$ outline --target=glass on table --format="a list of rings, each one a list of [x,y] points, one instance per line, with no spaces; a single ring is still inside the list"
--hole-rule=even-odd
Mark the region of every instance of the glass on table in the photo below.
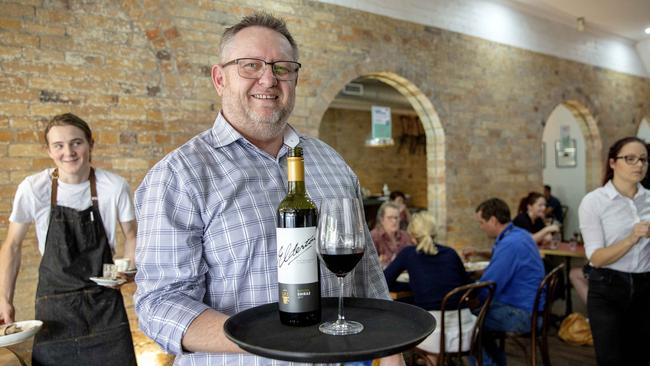
[[[554,250],[558,248],[561,241],[561,234],[558,232],[554,232],[551,237],[549,248]]]
[[[318,326],[321,332],[331,335],[347,335],[359,333],[363,330],[363,325],[357,322],[346,320],[343,311],[343,299],[344,277],[353,270],[364,254],[365,242],[365,224],[362,219],[360,202],[355,198],[343,198],[323,201],[320,208],[317,232],[317,251],[318,255],[328,269],[338,277],[339,287],[338,316],[336,321],[326,322]]]

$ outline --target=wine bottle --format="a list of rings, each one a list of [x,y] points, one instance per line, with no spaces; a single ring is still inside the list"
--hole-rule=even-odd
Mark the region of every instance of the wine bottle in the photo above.
[[[320,273],[317,255],[316,241],[317,209],[315,204],[308,196],[305,188],[304,175],[304,160],[301,146],[289,150],[288,161],[288,193],[277,209],[277,230],[278,302],[280,319],[283,324],[294,326],[303,326],[312,325],[320,322],[321,315],[320,292]]]

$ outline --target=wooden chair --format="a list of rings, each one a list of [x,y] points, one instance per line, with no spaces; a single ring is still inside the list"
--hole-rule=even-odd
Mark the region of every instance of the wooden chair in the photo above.
[[[490,305],[495,291],[496,285],[494,281],[484,281],[457,287],[446,294],[442,301],[441,308],[441,316],[437,325],[440,329],[440,340],[439,353],[435,354],[417,347],[412,350],[409,365],[443,366],[449,364],[452,358],[456,358],[462,363],[462,356],[473,355],[477,359],[478,365],[482,365],[481,339],[481,330],[485,316]],[[455,312],[458,320],[459,337],[457,350],[446,350],[445,317]],[[471,335],[470,347],[469,351],[463,351],[463,331],[462,326],[463,320],[461,314],[462,308],[468,308],[478,313],[475,325]],[[488,294],[482,305],[478,299],[478,293],[483,290],[487,290]],[[458,300],[457,307],[454,303],[454,309],[447,309],[451,302]],[[435,359],[435,363],[430,360]]]
[[[500,347],[505,350],[505,345],[506,339],[511,339],[523,349],[525,356],[528,356],[527,348],[525,344],[521,339],[529,339],[530,345],[530,366],[537,366],[537,348],[539,345],[543,366],[551,366],[549,353],[547,336],[549,323],[551,322],[551,311],[552,305],[555,300],[555,288],[558,282],[559,276],[565,265],[560,264],[548,273],[541,282],[537,290],[534,302],[531,318],[531,327],[530,332],[524,333],[500,333],[497,335],[500,339]],[[538,309],[543,295],[545,302],[541,310]],[[541,316],[542,321],[541,330],[538,325],[538,321]]]

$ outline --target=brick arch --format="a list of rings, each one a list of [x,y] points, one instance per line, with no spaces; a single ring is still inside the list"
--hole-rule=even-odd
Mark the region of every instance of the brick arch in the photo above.
[[[600,186],[603,170],[602,147],[602,140],[596,120],[589,107],[586,105],[591,105],[591,102],[580,95],[574,99],[566,99],[562,102],[554,105],[550,112],[546,114],[546,119],[559,104],[564,105],[572,114],[577,122],[585,140],[586,182],[586,191],[588,192]]]
[[[350,81],[363,76],[381,81],[391,86],[397,90],[408,100],[420,119],[426,134],[427,170],[427,194],[428,210],[435,216],[442,227],[446,227],[447,214],[446,203],[445,135],[444,130],[434,106],[424,93],[414,83],[402,76],[390,71],[380,71],[360,70],[356,68],[350,68],[340,74],[338,78],[330,83],[320,94],[318,103],[314,103],[310,111],[308,124],[318,130],[324,114],[334,100],[339,91]],[[446,236],[446,230],[442,230],[438,235],[443,241]]]
[[[635,122],[636,124],[635,129],[635,133],[638,133],[640,127],[643,120],[646,120],[650,125],[650,108],[640,109],[639,111],[635,117]]]

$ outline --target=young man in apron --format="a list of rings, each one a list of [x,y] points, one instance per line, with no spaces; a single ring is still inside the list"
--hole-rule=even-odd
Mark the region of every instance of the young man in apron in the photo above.
[[[88,278],[102,276],[102,264],[113,263],[112,256],[115,240],[115,230],[118,220],[125,237],[125,257],[134,259],[136,226],[129,188],[124,179],[110,172],[92,168],[90,164],[93,141],[90,129],[84,121],[72,114],[63,114],[53,118],[45,129],[45,137],[48,153],[56,165],[57,169],[48,169],[26,178],[19,186],[14,202],[7,238],[0,251],[0,322],[14,322],[13,294],[20,263],[21,246],[31,222],[35,220],[39,246],[42,256],[36,298],[36,319],[44,321],[44,326],[35,338],[32,359],[32,365],[87,365],[109,363],[117,365],[136,365],[130,329],[121,294],[117,289],[98,286]]]

